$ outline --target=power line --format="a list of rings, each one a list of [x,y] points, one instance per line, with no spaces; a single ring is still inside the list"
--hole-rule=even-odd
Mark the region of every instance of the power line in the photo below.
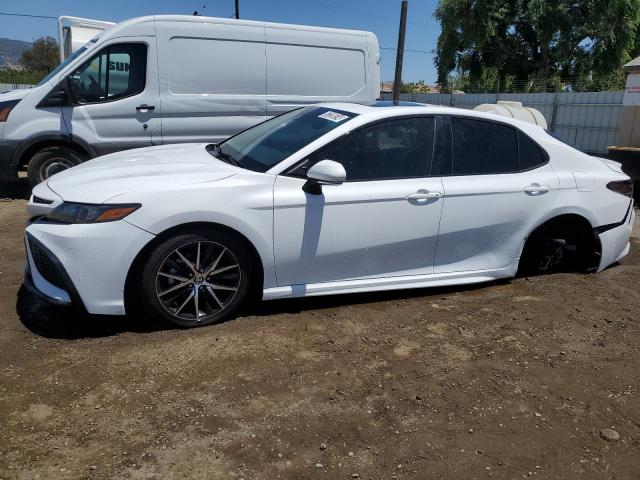
[[[431,54],[433,53],[432,51],[409,49],[404,49],[404,52],[417,53]],[[398,48],[384,47],[378,47],[382,50],[387,50],[396,51],[397,49]]]
[[[0,15],[7,16],[12,16],[25,17],[34,18],[53,19],[57,21],[58,17],[50,16],[38,15],[22,14],[6,12],[0,12]]]

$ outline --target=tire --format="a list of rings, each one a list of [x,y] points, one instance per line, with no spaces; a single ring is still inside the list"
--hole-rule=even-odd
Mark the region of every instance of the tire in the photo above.
[[[573,271],[579,271],[581,266],[579,246],[575,237],[570,233],[564,233],[548,231],[542,231],[530,240],[531,243],[524,253],[520,261],[519,275],[530,276]]]
[[[38,151],[29,161],[27,169],[28,179],[31,187],[34,187],[54,174],[72,167],[83,162],[84,158],[71,148],[63,146],[53,146],[44,148]]]
[[[167,239],[152,250],[147,260],[140,268],[138,286],[144,308],[149,316],[157,318],[181,327],[195,327],[218,323],[234,315],[248,296],[255,271],[252,255],[245,243],[234,235],[221,230],[200,230],[187,233],[179,233]],[[198,265],[198,247],[200,251],[200,260]]]

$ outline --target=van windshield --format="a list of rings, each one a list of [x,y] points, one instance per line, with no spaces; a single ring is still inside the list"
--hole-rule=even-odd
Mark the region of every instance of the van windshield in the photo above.
[[[304,107],[273,118],[232,137],[221,143],[217,149],[210,151],[213,155],[247,169],[260,172],[265,172],[294,153],[332,130],[356,117],[356,113],[322,107]]]
[[[53,70],[44,78],[39,82],[37,86],[40,86],[46,83],[50,80],[59,72],[83,53],[87,50],[87,46],[83,46],[77,50],[64,61],[60,64]]]

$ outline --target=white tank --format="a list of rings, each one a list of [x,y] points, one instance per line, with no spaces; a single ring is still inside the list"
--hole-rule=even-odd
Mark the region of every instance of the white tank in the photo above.
[[[547,129],[547,123],[545,118],[539,110],[529,107],[524,107],[521,102],[509,101],[499,101],[495,104],[481,104],[473,109],[477,111],[492,113],[502,116],[509,117],[529,122]]]

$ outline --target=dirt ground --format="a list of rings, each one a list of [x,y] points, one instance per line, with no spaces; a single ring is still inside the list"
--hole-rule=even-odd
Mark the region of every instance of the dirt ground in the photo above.
[[[175,330],[134,318],[78,317],[65,310],[47,308],[19,289],[22,281],[24,198],[0,203],[0,478],[263,479],[463,479],[482,478],[607,479],[640,478],[640,239],[634,238],[631,255],[614,267],[595,275],[560,274],[468,288],[437,289],[273,302],[256,306],[253,314],[219,325],[193,330]],[[621,439],[609,442],[599,435],[603,428],[615,428]]]

